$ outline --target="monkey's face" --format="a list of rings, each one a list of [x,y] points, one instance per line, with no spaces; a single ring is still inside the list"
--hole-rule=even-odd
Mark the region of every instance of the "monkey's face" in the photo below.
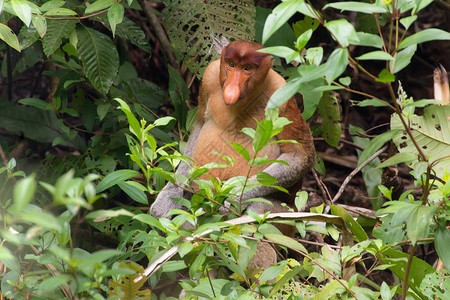
[[[263,46],[254,42],[242,41],[236,41],[231,43],[222,50],[220,72],[220,80],[223,90],[223,96],[224,102],[228,105],[232,105],[239,101],[244,101],[247,99],[254,99],[262,91],[264,81],[268,73],[272,66],[272,59],[268,54],[257,52]]]

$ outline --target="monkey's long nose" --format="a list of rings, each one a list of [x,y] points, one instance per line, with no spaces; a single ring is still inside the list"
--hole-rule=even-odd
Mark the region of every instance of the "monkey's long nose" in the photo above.
[[[240,72],[236,71],[232,71],[228,74],[228,78],[225,82],[223,92],[223,96],[225,104],[229,105],[233,105],[239,99],[241,91],[240,90]]]
[[[229,105],[233,105],[239,99],[240,93],[239,85],[235,84],[236,85],[229,84],[224,88],[223,95],[224,100],[225,104]]]

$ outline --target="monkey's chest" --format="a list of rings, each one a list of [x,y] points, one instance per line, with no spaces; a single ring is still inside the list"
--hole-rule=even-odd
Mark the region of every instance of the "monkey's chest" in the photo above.
[[[250,167],[249,163],[227,143],[237,143],[246,148],[252,158],[254,155],[252,148],[253,139],[237,130],[228,131],[218,126],[212,121],[207,121],[202,128],[198,137],[197,142],[193,150],[193,158],[198,166],[213,162],[222,163],[226,163],[226,161],[218,155],[213,153],[214,151],[226,156],[232,157],[235,161],[233,165],[227,168],[215,168],[210,170],[208,174],[223,181],[235,176],[247,176]],[[275,144],[264,147],[258,154],[258,158],[267,155],[268,159],[276,159],[280,154],[280,149],[279,144]],[[259,166],[254,166],[251,171],[250,176],[254,175],[258,172],[263,170],[269,165],[263,165]]]

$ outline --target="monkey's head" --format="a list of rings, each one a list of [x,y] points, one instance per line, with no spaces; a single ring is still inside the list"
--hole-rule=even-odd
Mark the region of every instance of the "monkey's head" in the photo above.
[[[263,84],[269,71],[272,66],[272,59],[270,55],[256,51],[264,47],[256,42],[242,41],[234,41],[222,50],[221,56],[220,73],[220,80],[223,90],[223,96],[224,100],[227,105],[232,105],[241,100],[248,98],[256,98],[263,89]]]

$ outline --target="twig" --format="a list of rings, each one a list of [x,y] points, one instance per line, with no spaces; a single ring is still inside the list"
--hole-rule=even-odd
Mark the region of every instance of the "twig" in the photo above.
[[[416,248],[416,245],[412,245],[410,249],[408,260],[406,267],[405,272],[402,289],[402,298],[400,299],[404,300],[406,299],[406,295],[408,287],[408,283],[407,283],[412,262]]]
[[[161,43],[167,55],[170,65],[176,70],[180,73],[180,66],[177,60],[172,46],[165,32],[156,15],[153,11],[152,8],[147,5],[145,0],[138,0],[138,2],[153,28],[157,37]]]
[[[335,201],[337,201],[344,191],[345,188],[355,175],[363,168],[367,165],[374,159],[377,157],[389,147],[387,145],[380,149],[376,152],[359,166],[346,177],[346,178],[339,189],[338,193],[335,196],[331,201],[331,204],[334,204]]]
[[[312,172],[317,183],[323,195],[326,196],[328,201],[325,202],[330,202],[332,199],[331,195],[328,190],[326,186],[318,176],[316,171],[313,169],[312,168]]]

